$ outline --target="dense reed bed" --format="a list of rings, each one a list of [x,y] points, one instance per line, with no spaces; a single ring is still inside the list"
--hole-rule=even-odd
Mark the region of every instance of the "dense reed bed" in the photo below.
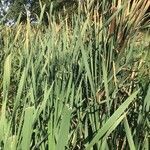
[[[117,0],[117,4],[111,4],[106,1],[96,4],[91,1],[79,6],[76,11],[69,16],[65,16],[57,15],[57,20],[55,15],[49,14],[49,24],[46,26],[42,25],[42,17],[44,10],[44,5],[41,9],[41,16],[39,16],[37,24],[30,23],[29,18],[25,24],[18,23],[11,27],[0,25],[0,58],[1,62],[0,67],[0,149],[8,150],[23,149],[21,150],[38,149],[43,150],[47,149],[51,150],[74,149],[101,150],[105,149],[132,150],[149,150],[150,122],[149,118],[150,104],[150,88],[149,84],[150,78],[150,73],[149,69],[150,65],[149,38],[149,21],[142,26],[141,23],[146,16],[145,13],[150,4],[148,0],[133,1],[132,5],[121,0]],[[146,33],[140,31],[147,26]]]

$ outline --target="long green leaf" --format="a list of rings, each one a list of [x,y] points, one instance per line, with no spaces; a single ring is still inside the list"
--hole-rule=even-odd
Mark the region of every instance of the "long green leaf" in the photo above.
[[[21,149],[24,150],[29,150],[30,148],[31,141],[31,137],[33,130],[33,120],[34,116],[33,118],[34,114],[33,116],[34,112],[34,108],[33,107],[29,107],[25,109],[24,123],[23,125],[22,132],[21,137],[22,135]]]
[[[64,150],[66,145],[67,145],[68,141],[68,137],[70,124],[71,110],[71,109],[66,106],[65,106],[63,115],[61,125],[60,124],[60,129],[58,137],[58,141],[56,146],[56,150]]]
[[[94,144],[98,142],[100,138],[102,138],[110,128],[122,114],[128,107],[130,103],[134,100],[136,96],[139,91],[134,92],[121,106],[114,112],[114,113],[107,121],[103,126],[102,128],[98,130],[98,132],[87,147],[87,150],[90,150]]]
[[[131,132],[128,122],[127,118],[125,116],[124,121],[124,125],[127,138],[129,145],[129,146],[131,150],[136,150],[135,146]]]

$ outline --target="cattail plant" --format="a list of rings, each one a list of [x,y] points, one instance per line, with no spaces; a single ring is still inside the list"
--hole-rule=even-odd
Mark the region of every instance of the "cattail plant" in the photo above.
[[[127,149],[149,149],[149,115],[150,105],[149,101],[150,89],[149,83],[150,79],[150,72],[147,71],[149,67],[149,48],[146,44],[149,38],[148,33],[144,34],[140,42],[140,46],[137,46],[137,35],[140,33],[143,26],[143,20],[148,17],[147,11],[150,5],[149,0],[139,0],[125,1],[121,0],[105,1],[85,1],[75,6],[75,10],[70,13],[64,8],[64,13],[52,14],[45,11],[45,5],[41,2],[41,15],[37,17],[37,22],[34,24],[30,22],[29,17],[25,23],[17,23],[13,27],[3,26],[0,35],[0,58],[1,62],[0,67],[0,149],[23,149],[27,150],[32,149],[50,150],[69,149],[97,149],[116,149],[120,150]],[[43,25],[43,15],[47,13],[48,24]]]

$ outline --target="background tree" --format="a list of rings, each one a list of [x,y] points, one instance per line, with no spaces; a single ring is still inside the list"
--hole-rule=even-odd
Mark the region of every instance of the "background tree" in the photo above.
[[[6,0],[5,2],[1,1],[0,5],[0,9],[1,15],[3,15],[7,13],[7,19],[4,21],[12,20],[16,21],[20,14],[21,14],[21,16],[20,21],[22,22],[26,21],[27,15],[29,14],[31,18],[32,19],[36,19],[36,15],[40,16],[41,10],[40,4],[44,5],[44,4],[46,5],[45,10],[45,11],[43,18],[44,22],[47,23],[47,13],[45,13],[50,11],[49,10],[52,2],[53,4],[53,13],[56,12],[61,12],[61,9],[62,11],[64,7],[71,7],[75,5],[77,5],[78,0],[43,0],[39,1],[31,0]],[[4,7],[5,8],[8,7],[10,8],[6,11],[4,11]]]
[[[65,7],[68,11],[65,12],[68,13],[72,13],[70,12],[76,10],[72,8],[77,8],[78,2],[79,1],[83,3],[86,0],[39,0],[41,1],[37,0],[1,0],[0,3],[0,18],[2,18],[5,14],[6,16],[5,22],[12,20],[15,22],[21,13],[21,17],[20,20],[21,22],[25,22],[28,14],[29,14],[32,21],[32,19],[36,20],[36,16],[40,16],[41,10],[40,4],[42,4],[43,7],[44,3],[46,5],[45,10],[43,17],[43,21],[47,24],[48,22],[47,13],[49,13],[50,7],[53,2],[53,13],[57,14],[59,13],[63,13],[63,8]],[[147,17],[144,21],[144,22],[149,20],[149,17]],[[95,5],[98,0],[95,0],[94,6]],[[147,15],[148,13],[150,9],[148,10],[147,11]],[[111,9],[111,6],[110,7]]]
[[[0,2],[0,19],[1,19],[5,16],[8,9],[9,4],[9,0],[4,0],[6,1],[2,0]]]

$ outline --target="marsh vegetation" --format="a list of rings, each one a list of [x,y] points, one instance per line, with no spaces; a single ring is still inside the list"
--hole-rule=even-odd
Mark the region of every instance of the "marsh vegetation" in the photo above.
[[[30,23],[29,19],[24,23],[17,22],[13,27],[2,25],[0,27],[0,130],[0,149],[8,150],[23,149],[21,150],[38,149],[43,150],[47,149],[52,150],[60,150],[64,149],[73,150],[81,149],[94,150],[108,149],[125,150],[148,150],[150,139],[150,97],[150,51],[149,20],[143,24],[143,19],[149,16],[145,13],[150,6],[150,2],[146,0],[133,1],[132,5],[127,1],[118,0],[116,4],[104,0],[100,3],[94,4],[93,1],[89,1],[83,5],[79,5],[75,12],[63,14],[55,15],[47,13],[49,20],[47,25],[43,25],[42,21],[45,5],[41,7],[41,13],[37,20],[36,24]]]

